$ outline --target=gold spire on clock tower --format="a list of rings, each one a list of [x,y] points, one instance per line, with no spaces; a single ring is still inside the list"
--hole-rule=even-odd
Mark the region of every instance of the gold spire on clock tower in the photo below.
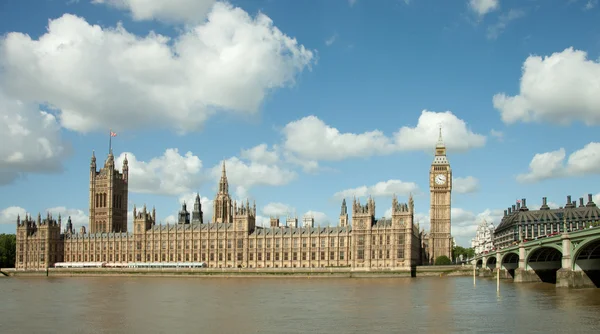
[[[429,246],[429,261],[433,264],[438,257],[445,256],[452,260],[451,214],[452,171],[446,155],[446,147],[442,135],[442,128],[440,124],[438,140],[435,149],[435,155],[430,170],[430,223]]]

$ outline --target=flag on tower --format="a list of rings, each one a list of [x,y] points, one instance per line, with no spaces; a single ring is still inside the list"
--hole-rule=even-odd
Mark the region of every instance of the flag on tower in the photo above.
[[[117,136],[116,132],[113,132],[111,128],[109,131],[110,135],[109,133],[109,153],[113,154],[112,153],[112,137],[116,137]]]
[[[110,135],[111,137],[115,137],[118,135],[114,132],[110,131]]]

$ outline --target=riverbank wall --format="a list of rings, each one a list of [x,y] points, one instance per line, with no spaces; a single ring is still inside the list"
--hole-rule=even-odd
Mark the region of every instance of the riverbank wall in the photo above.
[[[472,268],[467,266],[418,266],[411,269],[396,269],[374,268],[369,270],[345,268],[255,268],[251,269],[223,268],[170,268],[166,269],[156,268],[50,268],[46,270],[26,271],[2,268],[2,272],[12,277],[63,277],[86,276],[135,276],[158,277],[239,277],[305,277],[360,278],[402,278],[436,276],[472,276]]]

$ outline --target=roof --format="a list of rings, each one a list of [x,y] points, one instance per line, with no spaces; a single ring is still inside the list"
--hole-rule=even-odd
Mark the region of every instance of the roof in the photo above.
[[[530,210],[525,206],[511,213],[504,216],[496,229],[496,233],[511,228],[516,225],[536,223],[562,223],[563,221],[570,222],[583,222],[600,220],[600,208],[589,198],[588,203],[584,205],[580,202],[579,206],[572,203],[556,209],[551,209],[546,205],[542,206],[539,210]]]

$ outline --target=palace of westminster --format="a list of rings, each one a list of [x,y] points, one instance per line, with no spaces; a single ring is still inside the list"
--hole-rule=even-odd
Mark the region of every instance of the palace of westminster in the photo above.
[[[425,234],[414,221],[414,202],[411,195],[407,203],[401,203],[393,196],[391,218],[375,219],[375,201],[370,197],[363,205],[355,198],[352,203],[350,224],[346,200],[342,201],[338,227],[316,227],[312,218],[305,217],[300,227],[297,218],[288,218],[285,224],[280,224],[279,218],[271,217],[269,227],[256,226],[256,204],[232,202],[224,163],[218,191],[214,201],[213,222],[205,222],[199,196],[196,197],[191,216],[184,202],[176,224],[157,224],[155,209],[133,209],[133,232],[128,232],[127,221],[129,169],[127,158],[124,159],[121,172],[115,169],[115,161],[111,149],[102,168],[98,172],[95,155],[91,157],[89,192],[89,231],[84,226],[76,233],[69,218],[63,231],[60,215],[56,220],[49,214],[43,219],[39,213],[36,219],[28,215],[17,219],[17,241],[16,270],[44,270],[61,262],[97,262],[116,263],[139,262],[204,262],[210,268],[279,268],[348,267],[368,270],[380,268],[397,269],[408,269],[416,265],[431,263],[440,256],[451,257],[453,243],[450,220],[452,175],[440,129],[440,133],[430,171],[430,232]]]

